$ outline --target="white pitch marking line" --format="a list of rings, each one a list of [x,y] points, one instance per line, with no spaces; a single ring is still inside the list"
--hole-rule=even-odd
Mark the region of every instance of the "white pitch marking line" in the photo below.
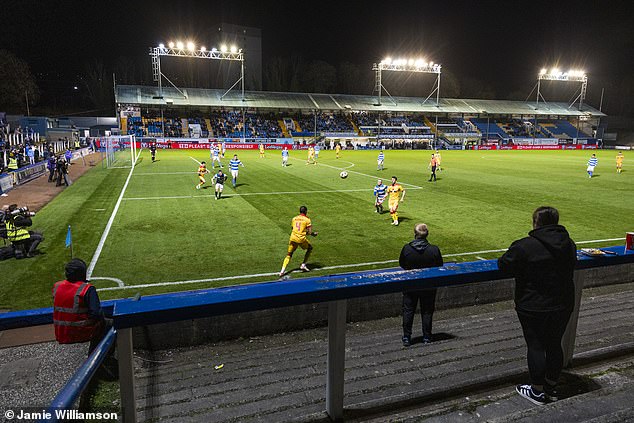
[[[353,173],[375,179],[384,179],[380,177],[375,175],[366,174],[361,172],[350,170],[349,173]],[[329,167],[338,170],[343,170],[348,168],[343,168],[337,167],[322,163],[319,163],[319,165]],[[407,183],[401,183],[401,185],[404,185],[418,189],[422,189],[422,187]],[[293,159],[303,161],[303,160],[298,158],[292,157]],[[347,162],[350,163],[352,162]]]
[[[120,205],[122,201],[127,187],[129,183],[134,170],[134,166],[132,166],[129,174],[122,189],[119,197],[111,215],[108,221],[105,229],[102,235],[96,250],[94,254],[87,270],[87,278],[90,278],[94,269],[99,258],[117,213]]]
[[[118,286],[119,287],[123,287],[125,286],[124,282],[120,279],[111,277],[91,277],[90,279],[91,281],[98,280],[107,280],[115,282]]]
[[[486,260],[486,259],[480,256],[477,256],[476,254],[475,258],[482,261]]]
[[[97,289],[97,291],[105,291],[141,288],[145,288],[161,286],[182,285],[209,282],[230,280],[245,279],[269,276],[279,276],[277,272],[272,273],[265,273],[214,278],[157,283],[133,285],[129,285],[121,287],[110,287]],[[378,265],[395,263],[399,260],[388,260],[384,261],[348,264],[324,267],[316,270],[327,270]],[[495,250],[490,250],[449,254],[442,256],[446,258],[496,252],[503,252],[508,249],[499,249]],[[577,244],[584,244],[600,242],[615,241],[623,240],[626,238],[612,238],[608,239],[583,241],[577,242]]]
[[[225,197],[228,198],[232,197],[268,195],[301,195],[319,193],[330,193],[353,192],[370,192],[370,189],[350,189],[346,190],[325,190],[303,191],[272,192],[262,192],[226,194]],[[124,198],[124,201],[153,200],[170,199],[199,198],[207,198],[212,195],[192,195],[190,196],[173,196],[151,197],[130,197]],[[413,189],[422,189],[420,188],[410,188]]]
[[[192,174],[196,174],[196,172],[190,172],[155,172],[141,173],[137,173],[133,176],[145,176],[164,175],[178,175],[183,174],[183,175],[187,174],[192,175]]]

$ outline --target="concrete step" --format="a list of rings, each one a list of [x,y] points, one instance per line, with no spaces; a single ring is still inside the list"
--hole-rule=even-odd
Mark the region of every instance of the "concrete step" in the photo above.
[[[138,351],[136,379],[138,388],[137,404],[141,421],[311,421],[324,419],[327,341],[324,328],[306,331],[220,343],[192,348],[153,352]],[[506,303],[499,311],[454,316],[457,311],[437,312],[434,326],[436,341],[428,345],[416,343],[411,348],[402,348],[400,341],[400,319],[348,324],[346,348],[346,420],[371,418],[387,409],[405,409],[417,403],[434,404],[448,397],[505,383],[501,393],[503,418],[524,419],[515,407],[532,404],[514,394],[514,385],[526,380],[525,345],[515,313]],[[633,285],[622,285],[617,294],[586,296],[583,301],[575,353],[582,354],[588,362],[612,348],[634,342],[634,329],[631,324],[634,305]],[[449,421],[471,421],[472,415],[458,415],[452,410]],[[624,410],[614,409],[608,413],[622,414]],[[481,407],[475,403],[468,409]]]

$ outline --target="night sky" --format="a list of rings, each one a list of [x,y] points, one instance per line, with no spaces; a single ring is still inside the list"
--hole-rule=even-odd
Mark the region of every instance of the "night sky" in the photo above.
[[[59,1],[3,0],[0,4],[0,48],[6,48],[27,62],[38,76],[40,85],[60,83],[72,84],[87,62],[99,58],[108,64],[120,56],[147,56],[147,47],[173,39],[190,37],[207,46],[213,46],[212,36],[218,23],[225,22],[261,28],[263,37],[263,60],[292,53],[308,60],[319,59],[336,65],[343,60],[369,67],[385,56],[423,56],[440,64],[459,78],[475,78],[491,84],[501,96],[512,90],[525,89],[529,92],[541,67],[559,62],[563,69],[575,67],[587,70],[590,80],[590,90],[601,89],[592,85],[592,80],[621,79],[632,74],[631,62],[634,55],[634,25],[631,1],[556,2],[550,1],[381,1],[252,1]]]

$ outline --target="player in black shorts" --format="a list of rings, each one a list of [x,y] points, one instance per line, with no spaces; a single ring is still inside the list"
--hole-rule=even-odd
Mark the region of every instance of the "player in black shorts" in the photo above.
[[[224,182],[226,181],[227,177],[222,171],[223,170],[220,170],[214,175],[213,180],[214,184],[215,182],[215,196],[217,200],[221,198],[221,196],[224,186]]]

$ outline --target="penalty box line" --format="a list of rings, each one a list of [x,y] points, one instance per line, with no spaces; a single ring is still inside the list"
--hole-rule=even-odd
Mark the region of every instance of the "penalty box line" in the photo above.
[[[248,279],[260,277],[276,276],[280,275],[276,272],[264,273],[223,277],[179,281],[132,285],[100,288],[96,291],[108,291],[146,288],[163,286],[182,285],[221,281]],[[315,270],[329,270],[379,265],[398,263],[397,259],[380,261],[348,264],[323,267]],[[455,257],[493,253],[503,252],[508,249],[495,249],[491,250],[486,250],[471,252],[456,253],[443,255],[443,258]],[[576,243],[577,245],[612,241],[621,241],[626,238],[612,238],[605,239],[582,241]]]

